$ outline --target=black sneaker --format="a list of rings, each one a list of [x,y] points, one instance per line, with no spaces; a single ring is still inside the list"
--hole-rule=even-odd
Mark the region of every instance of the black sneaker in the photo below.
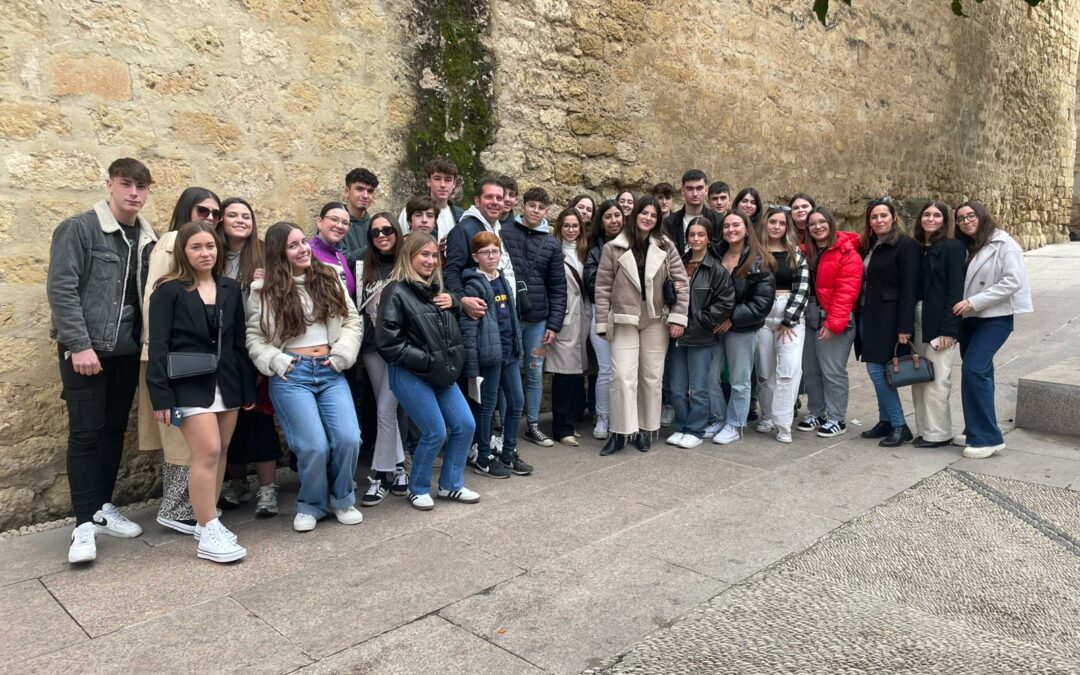
[[[844,421],[836,420],[827,420],[817,431],[817,436],[825,438],[829,438],[845,434],[847,431],[846,423]]]
[[[365,507],[373,506],[382,502],[385,498],[387,491],[380,478],[372,478],[367,490],[360,500],[360,506]]]
[[[806,415],[799,423],[796,427],[797,431],[809,432],[813,431],[827,422],[827,418],[811,415]]]
[[[759,415],[756,409],[752,407],[748,412],[747,421],[752,422],[759,420]]]
[[[509,464],[504,459],[501,464],[515,475],[531,475],[534,470],[532,466],[522,460],[519,456],[515,455]]]
[[[511,475],[511,471],[493,456],[489,456],[482,463],[478,461],[472,465],[473,472],[479,475],[486,476],[490,478],[501,479],[509,478]]]
[[[543,447],[550,447],[554,445],[554,441],[540,430],[537,424],[528,424],[525,435],[525,439],[533,443]]]
[[[408,492],[408,486],[410,478],[409,474],[403,466],[398,466],[394,473],[393,479],[389,488],[390,493],[396,496],[405,496]]]

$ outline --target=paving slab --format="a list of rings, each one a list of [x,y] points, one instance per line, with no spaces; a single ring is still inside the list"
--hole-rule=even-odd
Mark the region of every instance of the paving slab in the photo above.
[[[1050,434],[1022,428],[1017,428],[1005,435],[1005,440],[1009,448],[1028,453],[1046,455],[1080,461],[1080,438]],[[1076,414],[1080,414],[1079,409]]]
[[[423,672],[468,673],[472,675],[539,675],[544,671],[452,624],[437,616],[427,616],[321,660],[298,671],[304,675],[336,675],[340,673],[375,673],[391,675],[410,675]]]
[[[693,501],[612,537],[608,543],[642,554],[656,557],[730,583],[736,583],[795,551],[801,551],[842,523],[837,521],[763,501],[738,496],[728,491]]]
[[[461,544],[441,533],[425,529],[381,544],[328,560],[235,594],[235,599],[309,654],[321,658],[364,641],[519,574],[521,570],[473,547]]]
[[[727,445],[715,444],[708,438],[700,445],[689,452],[769,471],[786,466],[806,457],[838,444],[837,439],[823,439],[811,433],[793,432],[794,438],[792,444],[783,444],[776,442],[769,436],[751,431],[746,433],[742,441]]]
[[[1060,487],[1067,487],[1080,477],[1080,459],[1069,459],[1051,455],[1022,452],[1007,445],[1005,449],[988,458],[982,459],[970,459],[964,458],[954,463],[952,467],[974,473],[995,476]],[[1005,436],[1007,444],[1012,433]]]
[[[4,634],[0,644],[0,663],[11,663],[31,658],[73,645],[89,642],[89,637],[67,613],[38,580],[28,580],[0,588],[0,630]]]
[[[634,641],[726,588],[727,584],[669,563],[609,545],[597,544],[572,553],[482,593],[464,599],[440,611],[442,617],[550,672],[575,672],[599,662],[609,654],[628,648]]]
[[[66,526],[42,532],[19,536],[0,541],[0,587],[68,569],[70,565],[67,561],[67,551],[71,542],[72,527]],[[112,537],[98,537],[97,542],[99,556],[107,556],[131,541],[122,542]]]
[[[0,673],[24,673],[68,675],[75,673],[130,675],[134,673],[249,673],[258,675],[290,672],[311,662],[301,651],[230,599],[221,598],[179,610],[175,613],[25,662],[0,666]]]

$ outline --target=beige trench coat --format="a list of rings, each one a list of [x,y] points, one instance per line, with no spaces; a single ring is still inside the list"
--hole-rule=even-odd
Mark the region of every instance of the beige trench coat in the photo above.
[[[592,312],[592,308],[583,290],[581,277],[577,272],[569,253],[564,251],[564,269],[566,277],[566,311],[561,330],[557,333],[555,342],[548,347],[544,368],[546,372],[564,374],[583,374],[587,371],[589,363],[587,349]]]

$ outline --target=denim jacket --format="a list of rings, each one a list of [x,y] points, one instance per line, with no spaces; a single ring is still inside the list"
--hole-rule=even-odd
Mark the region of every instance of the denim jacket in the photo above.
[[[130,261],[130,247],[106,200],[102,200],[91,210],[64,220],[53,232],[46,288],[51,311],[51,336],[73,353],[92,348],[106,352],[112,351],[116,345],[123,306],[128,303],[125,297]],[[140,297],[133,304],[139,307],[144,292],[141,267],[145,248],[157,240],[157,234],[143,216],[138,216],[137,223],[139,228],[136,278]]]

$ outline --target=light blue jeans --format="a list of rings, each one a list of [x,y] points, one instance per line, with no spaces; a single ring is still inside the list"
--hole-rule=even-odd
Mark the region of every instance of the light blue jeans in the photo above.
[[[292,369],[285,380],[275,376],[269,380],[269,394],[289,448],[296,456],[301,485],[296,502],[296,511],[320,518],[328,515],[330,508],[339,509],[355,505],[354,478],[361,440],[361,434],[350,389],[344,375],[323,364],[325,357],[297,356]]]
[[[389,365],[390,387],[405,412],[419,430],[420,436],[413,458],[409,490],[414,495],[430,494],[434,459],[445,444],[439,487],[451,491],[460,490],[464,484],[464,469],[469,448],[475,432],[475,421],[464,396],[456,384],[440,387],[431,384],[406,369],[393,365]]]
[[[713,355],[717,348],[716,344],[705,346],[683,346],[676,343],[674,347],[669,350],[671,398],[675,413],[674,422],[675,432],[693,435],[702,439],[708,420],[710,407],[709,374]]]
[[[527,423],[531,425],[538,423],[543,387],[543,366],[547,348],[541,343],[547,326],[546,321],[538,322],[521,322],[523,351],[522,362],[525,372],[525,409]]]
[[[720,335],[720,341],[713,356],[710,371],[710,414],[712,418],[737,428],[745,427],[749,411],[751,391],[751,379],[754,365],[757,340],[757,331],[745,332],[729,332]],[[731,399],[727,400],[722,391],[720,379],[726,363],[731,387]]]

